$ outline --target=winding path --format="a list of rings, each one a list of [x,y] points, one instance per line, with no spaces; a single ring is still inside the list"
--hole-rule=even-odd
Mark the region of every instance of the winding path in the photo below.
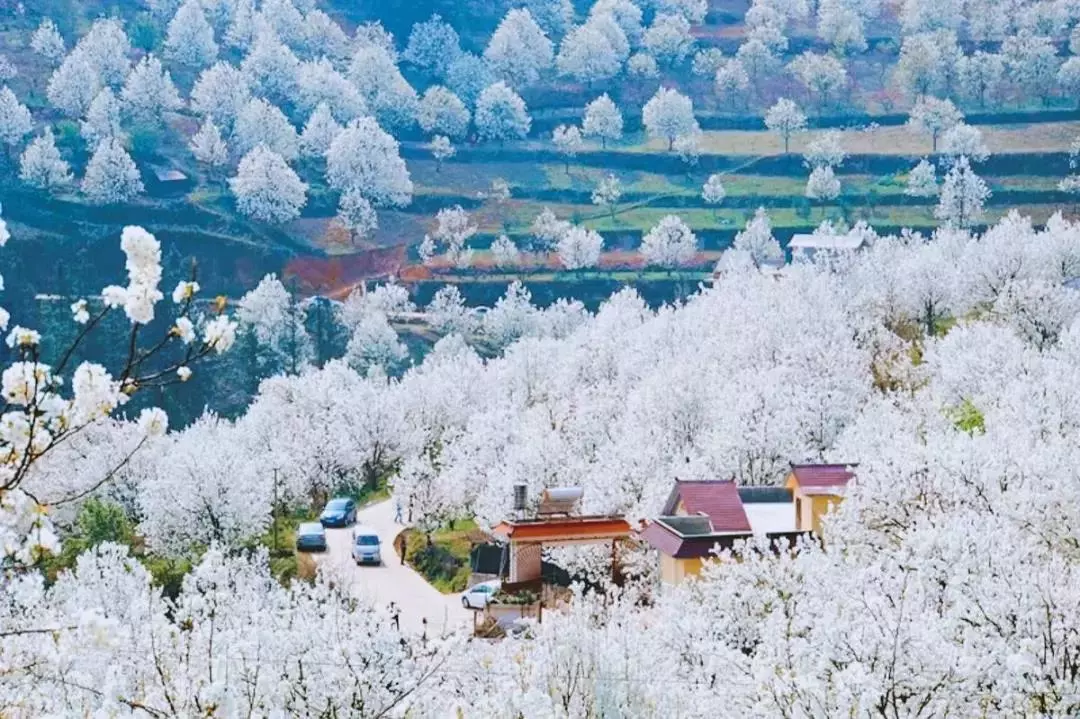
[[[357,525],[375,530],[380,538],[383,564],[379,566],[357,566],[351,556],[352,528],[327,529],[328,553],[318,560],[339,567],[348,579],[355,594],[369,597],[379,604],[396,603],[400,609],[401,628],[410,631],[421,631],[423,618],[427,619],[429,630],[437,632],[462,626],[472,627],[472,612],[461,607],[461,594],[444,595],[430,585],[416,572],[406,565],[402,565],[394,547],[394,538],[405,527],[394,522],[394,512],[392,499],[364,507],[358,511]]]

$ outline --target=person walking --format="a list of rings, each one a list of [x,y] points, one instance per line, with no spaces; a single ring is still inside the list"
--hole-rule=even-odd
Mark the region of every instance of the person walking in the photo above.
[[[391,616],[392,621],[396,630],[400,631],[400,612],[395,602],[391,602],[389,608]]]
[[[399,499],[395,499],[395,511],[394,522],[397,524],[403,524],[402,511],[402,507],[401,503]]]
[[[395,539],[396,549],[398,551],[401,565],[404,566],[406,562],[405,563],[407,544],[404,533],[400,533]]]

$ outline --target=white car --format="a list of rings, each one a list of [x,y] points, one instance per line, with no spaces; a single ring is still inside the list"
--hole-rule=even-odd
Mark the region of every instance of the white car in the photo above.
[[[468,609],[484,609],[501,587],[501,580],[492,580],[477,584],[466,591],[462,596],[462,606]]]
[[[381,543],[378,535],[374,530],[364,527],[357,527],[353,530],[352,551],[352,556],[357,565],[364,564],[381,564]]]

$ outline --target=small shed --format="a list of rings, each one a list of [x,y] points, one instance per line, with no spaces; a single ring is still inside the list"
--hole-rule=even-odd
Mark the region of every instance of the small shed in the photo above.
[[[787,246],[793,258],[798,257],[811,258],[818,252],[851,252],[861,249],[867,242],[866,232],[854,230],[846,233],[817,232],[810,234],[794,234]]]

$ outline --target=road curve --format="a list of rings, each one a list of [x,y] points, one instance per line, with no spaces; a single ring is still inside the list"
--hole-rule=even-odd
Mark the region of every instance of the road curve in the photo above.
[[[382,566],[357,566],[351,556],[352,527],[339,529],[327,529],[328,552],[319,558],[320,563],[329,563],[342,572],[356,595],[370,597],[375,603],[386,606],[392,601],[400,608],[401,629],[420,632],[426,617],[429,630],[435,633],[464,626],[472,628],[472,612],[461,607],[461,594],[444,595],[430,585],[417,573],[406,565],[402,565],[394,547],[393,540],[404,527],[394,521],[394,511],[392,499],[363,507],[358,511],[357,524],[374,530],[380,536]]]

